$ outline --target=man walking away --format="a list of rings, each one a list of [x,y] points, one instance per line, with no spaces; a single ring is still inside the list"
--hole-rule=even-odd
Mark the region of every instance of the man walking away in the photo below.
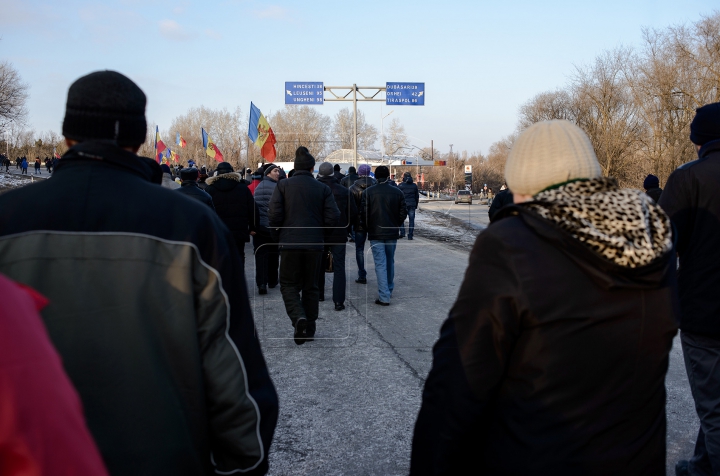
[[[356,168],[351,165],[348,170],[348,174],[340,181],[341,185],[349,189],[355,182],[355,181],[359,179]]]
[[[267,294],[267,288],[275,288],[278,283],[279,253],[277,243],[273,242],[270,231],[268,213],[270,201],[279,179],[281,170],[276,166],[272,164],[266,168],[264,177],[255,190],[254,198],[259,211],[259,224],[257,232],[253,237],[256,271],[256,283],[260,295]]]
[[[193,167],[194,168],[185,168],[180,171],[180,177],[182,181],[181,186],[177,191],[193,198],[209,206],[214,212],[215,208],[211,196],[203,190],[199,188],[197,181],[199,174],[197,169]]]
[[[312,340],[315,335],[319,304],[319,292],[317,284],[317,275],[324,243],[324,228],[337,226],[340,214],[329,188],[315,179],[312,174],[315,163],[314,156],[300,151],[296,153],[294,168],[295,172],[292,177],[278,182],[271,199],[269,207],[269,224],[275,242],[279,243],[281,256],[280,269],[280,278],[281,292],[287,313],[293,325],[295,343],[300,346],[307,340]]]
[[[205,181],[208,185],[205,191],[211,196],[216,212],[230,230],[233,236],[244,267],[245,261],[245,243],[250,242],[250,236],[255,234],[259,218],[259,212],[252,195],[239,173],[234,172],[232,166],[226,162],[221,162],[217,168],[217,176],[209,178]]]
[[[653,199],[655,203],[659,202],[661,195],[663,191],[659,186],[659,179],[656,175],[649,174],[645,179],[643,185],[645,189],[645,193]]]
[[[345,179],[345,174],[342,174],[341,169],[339,164],[335,164],[333,168],[334,174],[333,172],[333,176],[338,180],[339,183],[344,177]]]
[[[513,195],[505,183],[501,187],[500,192],[496,195],[492,201],[488,211],[490,222],[492,223],[499,210],[505,206],[513,204]]]
[[[682,348],[691,389],[700,423],[694,455],[689,461],[679,461],[676,466],[676,475],[720,475],[720,357],[720,301],[717,291],[720,287],[720,250],[717,245],[720,234],[720,197],[716,186],[720,178],[720,103],[713,103],[697,109],[695,117],[690,126],[690,139],[698,151],[698,159],[681,166],[670,175],[659,201],[660,206],[669,214],[677,232],[676,249],[680,262],[678,279],[681,315],[680,323]]]
[[[321,300],[324,300],[325,276],[325,270],[328,264],[325,258],[330,250],[333,263],[333,289],[332,293],[335,310],[340,311],[345,309],[344,303],[346,295],[346,278],[345,265],[346,257],[347,225],[357,218],[357,208],[351,192],[340,184],[334,176],[332,164],[327,161],[320,165],[317,180],[326,185],[331,189],[334,198],[340,212],[340,219],[337,226],[326,230],[325,237],[325,247],[323,253],[323,260],[318,273],[318,283]]]
[[[409,220],[409,226],[407,236],[407,240],[413,240],[414,227],[415,221],[415,212],[419,202],[419,193],[417,185],[413,183],[412,175],[408,172],[405,172],[403,176],[403,182],[397,187],[403,192],[407,209],[407,212]],[[400,238],[405,237],[405,226],[403,221],[400,231]]]
[[[623,476],[665,475],[666,457],[665,377],[676,326],[675,271],[670,220],[641,190],[620,188],[615,179],[604,177],[588,136],[568,120],[538,122],[524,131],[515,142],[506,163],[505,177],[517,204],[506,207],[476,240],[460,290],[433,350],[433,365],[426,381],[413,438],[410,475],[465,474]]]
[[[21,174],[27,174],[28,164],[27,160],[24,156],[21,163]]]
[[[278,400],[257,339],[239,255],[232,235],[216,214],[205,205],[160,186],[163,171],[154,160],[135,155],[147,137],[146,96],[134,82],[115,71],[99,71],[80,78],[70,86],[62,131],[68,148],[50,180],[2,193],[0,206],[0,271],[15,281],[32,287],[50,300],[41,314],[50,338],[61,357],[64,368],[82,400],[86,421],[111,476],[159,475],[190,476],[221,474],[259,475],[268,472],[268,453],[278,415]],[[41,203],[51,196],[62,207],[39,207],[30,215],[18,203]]]
[[[398,188],[391,185],[389,178],[390,174],[388,168],[384,166],[378,166],[375,171],[375,176],[378,181],[377,185],[369,188],[362,193],[360,219],[367,232],[375,265],[375,269],[378,285],[378,297],[374,302],[379,305],[389,306],[394,287],[394,257],[399,229],[408,214],[403,193]]]
[[[164,163],[160,165],[163,174],[161,183],[162,187],[172,190],[180,189],[180,185],[173,179],[172,172],[169,165]]]
[[[350,187],[358,212],[358,217],[353,224],[355,245],[355,255],[358,268],[358,277],[355,282],[361,284],[367,284],[366,278],[364,246],[367,238],[367,233],[360,220],[361,204],[362,193],[368,188],[377,184],[376,180],[370,176],[371,168],[368,164],[361,164],[358,169],[359,179]]]

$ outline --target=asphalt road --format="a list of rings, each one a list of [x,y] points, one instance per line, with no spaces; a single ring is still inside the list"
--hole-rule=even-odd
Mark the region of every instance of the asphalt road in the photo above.
[[[416,232],[416,240],[399,240],[396,255],[396,286],[390,307],[374,305],[377,290],[372,257],[367,255],[368,285],[355,284],[354,244],[349,243],[347,260],[348,296],[345,311],[334,312],[331,296],[331,275],[326,275],[326,302],[321,302],[316,341],[299,346],[294,345],[289,317],[285,314],[279,288],[271,289],[265,297],[256,294],[253,260],[249,258],[246,273],[250,285],[252,305],[263,349],[280,398],[280,417],[270,456],[270,475],[296,474],[309,475],[341,474],[362,475],[407,475],[414,423],[420,403],[423,383],[432,363],[432,348],[441,325],[454,301],[467,264],[468,252],[420,236]],[[674,461],[691,456],[698,426],[684,368],[679,341],[676,337],[666,381],[667,392],[667,447],[668,475],[674,475]],[[451,201],[420,205],[434,210],[434,216],[447,210],[454,218],[468,213],[473,223],[482,226],[482,214],[487,215],[487,205],[454,205]],[[252,248],[248,245],[245,255],[252,256]]]

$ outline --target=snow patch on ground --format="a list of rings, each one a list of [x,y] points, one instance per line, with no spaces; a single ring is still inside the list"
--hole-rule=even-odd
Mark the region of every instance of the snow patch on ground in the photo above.
[[[0,193],[22,186],[32,183],[32,179],[25,176],[21,177],[14,175],[3,173],[0,176]]]
[[[416,210],[415,225],[415,235],[432,240],[446,243],[450,246],[462,250],[469,251],[472,247],[478,235],[484,228],[480,229],[476,228],[465,222],[445,213],[427,210],[420,209]]]

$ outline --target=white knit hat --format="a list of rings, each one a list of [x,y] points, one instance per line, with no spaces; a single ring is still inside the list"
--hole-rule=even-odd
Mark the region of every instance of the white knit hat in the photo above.
[[[514,143],[508,157],[505,167],[505,177],[509,188],[515,194],[534,195],[551,186],[575,179],[588,179],[600,177],[602,173],[590,140],[580,128],[566,120],[552,120],[537,123],[525,130]]]

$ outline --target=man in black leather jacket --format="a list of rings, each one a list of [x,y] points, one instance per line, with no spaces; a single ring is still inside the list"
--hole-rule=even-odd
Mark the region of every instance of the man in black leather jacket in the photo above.
[[[378,185],[368,188],[362,195],[360,220],[363,226],[367,231],[375,264],[375,270],[378,283],[378,298],[374,303],[385,306],[389,305],[394,287],[394,255],[398,237],[399,227],[407,217],[407,209],[403,193],[397,187],[391,186],[389,178],[390,174],[388,167],[380,166],[375,169],[375,175],[378,181]]]
[[[197,180],[199,176],[199,171],[195,168],[186,168],[181,170],[180,175],[182,182],[181,187],[177,191],[198,200],[207,205],[214,210],[216,209],[213,204],[212,197],[198,186]]]
[[[359,215],[353,224],[354,231],[355,249],[356,262],[358,267],[358,277],[355,281],[356,283],[365,284],[367,283],[366,277],[364,247],[367,237],[366,229],[360,224]],[[358,171],[359,177],[350,188],[359,214],[360,210],[362,193],[369,187],[377,184],[376,180],[369,176],[371,169],[370,165],[365,164],[361,164]]]

